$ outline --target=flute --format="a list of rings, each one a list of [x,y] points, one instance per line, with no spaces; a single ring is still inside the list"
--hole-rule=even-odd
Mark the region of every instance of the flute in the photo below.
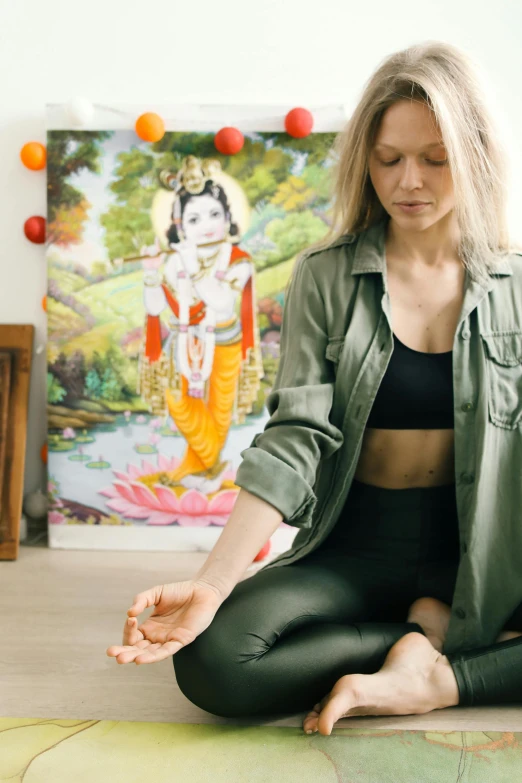
[[[150,258],[155,256],[148,254],[140,255],[112,259],[111,263],[115,266],[119,267],[126,263]],[[220,240],[216,240],[209,242],[196,244],[197,248],[207,247],[224,243],[227,240],[224,239]],[[165,255],[169,255],[178,252],[175,248],[167,250],[159,250],[156,256]]]

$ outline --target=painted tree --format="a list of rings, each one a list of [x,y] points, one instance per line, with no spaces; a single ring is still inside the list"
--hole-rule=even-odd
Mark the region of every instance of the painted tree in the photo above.
[[[220,160],[223,171],[240,181],[252,209],[252,222],[243,239],[255,252],[255,260],[259,268],[276,264],[290,257],[302,247],[323,235],[327,231],[328,219],[325,209],[329,200],[328,171],[331,160],[330,150],[335,137],[335,133],[315,134],[304,139],[294,139],[285,133],[259,133],[246,135],[243,149],[234,156],[220,155],[214,145],[214,134],[169,132],[159,141],[144,148],[136,147],[119,155],[115,179],[110,186],[117,200],[100,219],[105,231],[105,242],[111,258],[135,255],[143,245],[154,243],[154,233],[150,213],[153,197],[160,187],[159,174],[164,169],[178,170],[188,153],[200,157]],[[285,239],[285,231],[291,232]]]
[[[112,131],[61,131],[56,130],[48,132],[47,151],[47,242],[64,246],[81,243],[85,223],[90,205],[81,191],[74,186],[74,176],[85,170],[95,173],[100,172],[100,158],[102,151],[102,142],[112,135]]]

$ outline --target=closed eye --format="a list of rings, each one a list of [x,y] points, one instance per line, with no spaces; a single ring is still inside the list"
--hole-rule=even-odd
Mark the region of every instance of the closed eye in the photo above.
[[[439,161],[427,160],[426,162],[430,164],[436,166],[440,166],[445,165],[449,162],[447,160]],[[381,161],[382,166],[392,166],[399,162],[398,159],[390,162],[387,162]]]

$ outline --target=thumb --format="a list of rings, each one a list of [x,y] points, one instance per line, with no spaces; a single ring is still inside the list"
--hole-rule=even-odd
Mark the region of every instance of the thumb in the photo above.
[[[140,593],[134,597],[132,606],[127,611],[128,617],[136,616],[142,612],[147,608],[158,604],[161,598],[161,586],[156,586]]]

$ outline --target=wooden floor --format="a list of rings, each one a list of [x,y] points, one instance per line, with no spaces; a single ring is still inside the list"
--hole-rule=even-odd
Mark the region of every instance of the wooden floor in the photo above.
[[[17,561],[0,561],[0,717],[95,719],[247,725],[301,726],[304,714],[273,720],[246,719],[228,720],[203,711],[187,700],[177,687],[171,658],[151,665],[119,665],[104,652],[112,644],[119,644],[127,610],[135,594],[156,584],[192,578],[207,557],[207,553],[151,553],[63,550],[21,545]],[[418,729],[522,731],[522,710],[517,706],[501,707],[452,708],[433,711],[420,716],[358,717],[339,721],[338,726],[351,727]],[[247,571],[251,575],[261,565],[257,564]]]

